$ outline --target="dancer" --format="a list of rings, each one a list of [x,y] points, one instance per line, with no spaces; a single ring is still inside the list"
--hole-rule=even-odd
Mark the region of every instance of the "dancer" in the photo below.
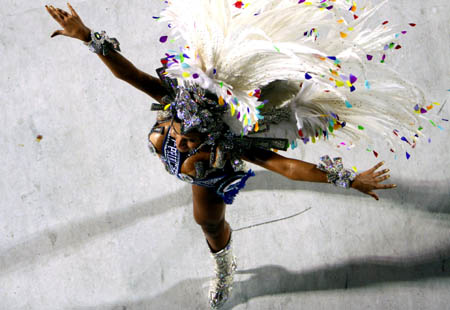
[[[341,158],[321,157],[322,163],[318,165],[284,157],[273,151],[297,146],[297,141],[308,143],[323,139],[325,144],[334,136],[356,142],[377,140],[386,139],[392,151],[395,145],[402,148],[396,139],[400,132],[399,128],[414,140],[419,136],[417,110],[424,106],[424,97],[417,88],[381,66],[386,58],[385,49],[396,49],[398,35],[383,24],[370,31],[363,25],[375,11],[367,6],[360,16],[356,15],[356,3],[343,0],[310,2],[285,0],[278,1],[256,0],[249,5],[240,1],[216,0],[198,0],[192,1],[172,0],[168,8],[162,12],[160,20],[170,22],[175,35],[182,36],[188,46],[166,55],[156,77],[139,70],[121,54],[118,40],[110,38],[103,32],[96,32],[86,27],[73,7],[68,3],[69,12],[52,6],[46,6],[47,12],[62,26],[50,36],[61,35],[82,40],[99,57],[115,76],[149,95],[157,101],[152,107],[158,113],[156,122],[149,135],[149,149],[162,160],[168,172],[192,184],[194,219],[202,228],[216,265],[216,274],[210,285],[209,301],[212,308],[219,308],[229,299],[237,260],[232,253],[232,231],[225,219],[225,208],[254,173],[245,169],[244,161],[251,162],[293,180],[330,183],[343,188],[352,188],[380,200],[374,190],[395,188],[395,184],[380,184],[389,177],[389,169],[378,170],[383,162],[359,174],[343,167]],[[326,28],[324,44],[319,39],[318,26]],[[381,58],[381,63],[370,62],[376,57]],[[160,42],[167,42],[168,36],[161,36]],[[351,13],[352,20],[348,22],[347,12]],[[361,52],[369,62],[363,63]],[[389,135],[394,130],[395,136]]]

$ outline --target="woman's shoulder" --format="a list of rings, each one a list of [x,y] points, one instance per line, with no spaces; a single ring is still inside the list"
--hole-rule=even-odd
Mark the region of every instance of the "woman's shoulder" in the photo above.
[[[164,142],[166,135],[169,133],[170,121],[166,121],[162,122],[157,122],[152,128],[148,136],[149,147],[153,147],[155,152],[159,155],[161,155]]]

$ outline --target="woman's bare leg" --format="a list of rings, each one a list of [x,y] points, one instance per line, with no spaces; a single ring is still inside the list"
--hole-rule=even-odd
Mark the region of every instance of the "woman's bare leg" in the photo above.
[[[192,185],[193,203],[193,212],[195,221],[200,225],[213,252],[218,252],[226,246],[230,238],[230,234],[231,232],[229,224],[225,220],[225,212],[226,206],[221,197],[216,194],[214,190],[208,188],[195,185]]]

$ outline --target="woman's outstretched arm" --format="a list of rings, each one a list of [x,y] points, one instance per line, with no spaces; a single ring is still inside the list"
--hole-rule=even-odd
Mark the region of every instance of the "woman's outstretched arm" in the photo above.
[[[273,152],[261,149],[253,149],[244,154],[243,159],[284,176],[292,180],[299,181],[319,182],[326,183],[328,182],[327,175],[326,173],[318,169],[315,164],[285,157]],[[352,183],[352,188],[353,188],[371,196],[375,199],[379,200],[378,196],[372,191],[378,189],[387,189],[397,187],[393,184],[379,184],[391,176],[384,174],[390,171],[386,169],[376,172],[377,169],[383,165],[382,161],[372,168],[359,174]]]
[[[107,56],[99,55],[98,56],[116,77],[128,83],[152,97],[161,103],[161,98],[167,94],[159,79],[144,72],[138,69],[129,61],[119,53],[111,50]],[[91,39],[91,30],[87,27],[86,27],[77,13],[69,3],[68,5],[70,13],[58,8],[54,8],[53,6],[45,6],[48,12],[63,28],[62,30],[57,30],[50,36],[53,37],[61,35],[78,39],[85,42],[89,42]]]

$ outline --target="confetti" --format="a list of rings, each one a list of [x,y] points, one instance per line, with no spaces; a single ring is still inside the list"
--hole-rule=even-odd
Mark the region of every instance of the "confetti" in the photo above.
[[[375,150],[374,150],[373,149],[373,154],[374,154],[377,159],[379,155]]]
[[[195,73],[191,76],[195,79],[198,79],[199,78],[199,74]]]
[[[364,126],[358,125],[358,129],[360,130],[364,130],[366,128],[362,127]]]
[[[344,86],[344,82],[343,81],[335,80],[335,81],[337,87],[341,87]]]
[[[369,90],[371,89],[371,85],[369,81],[367,79],[365,82],[365,88]]]
[[[159,40],[162,44],[163,43],[167,42],[168,38],[168,36],[161,36]]]
[[[407,160],[409,160],[411,156],[408,152],[406,152],[406,156]]]
[[[43,136],[42,135],[38,135],[36,138],[36,141],[39,142],[43,139]]]
[[[358,78],[352,74],[350,74],[350,83],[353,84],[357,81]]]
[[[310,74],[306,73],[305,74],[305,78],[308,80],[312,79],[312,76]]]
[[[345,104],[347,108],[352,108],[352,106],[349,101],[348,102],[346,99]]]
[[[373,58],[373,56],[371,55],[367,55],[367,58],[370,62]]]
[[[235,7],[240,9],[241,8],[245,5],[244,4],[242,1],[238,1],[234,3],[234,5]]]

